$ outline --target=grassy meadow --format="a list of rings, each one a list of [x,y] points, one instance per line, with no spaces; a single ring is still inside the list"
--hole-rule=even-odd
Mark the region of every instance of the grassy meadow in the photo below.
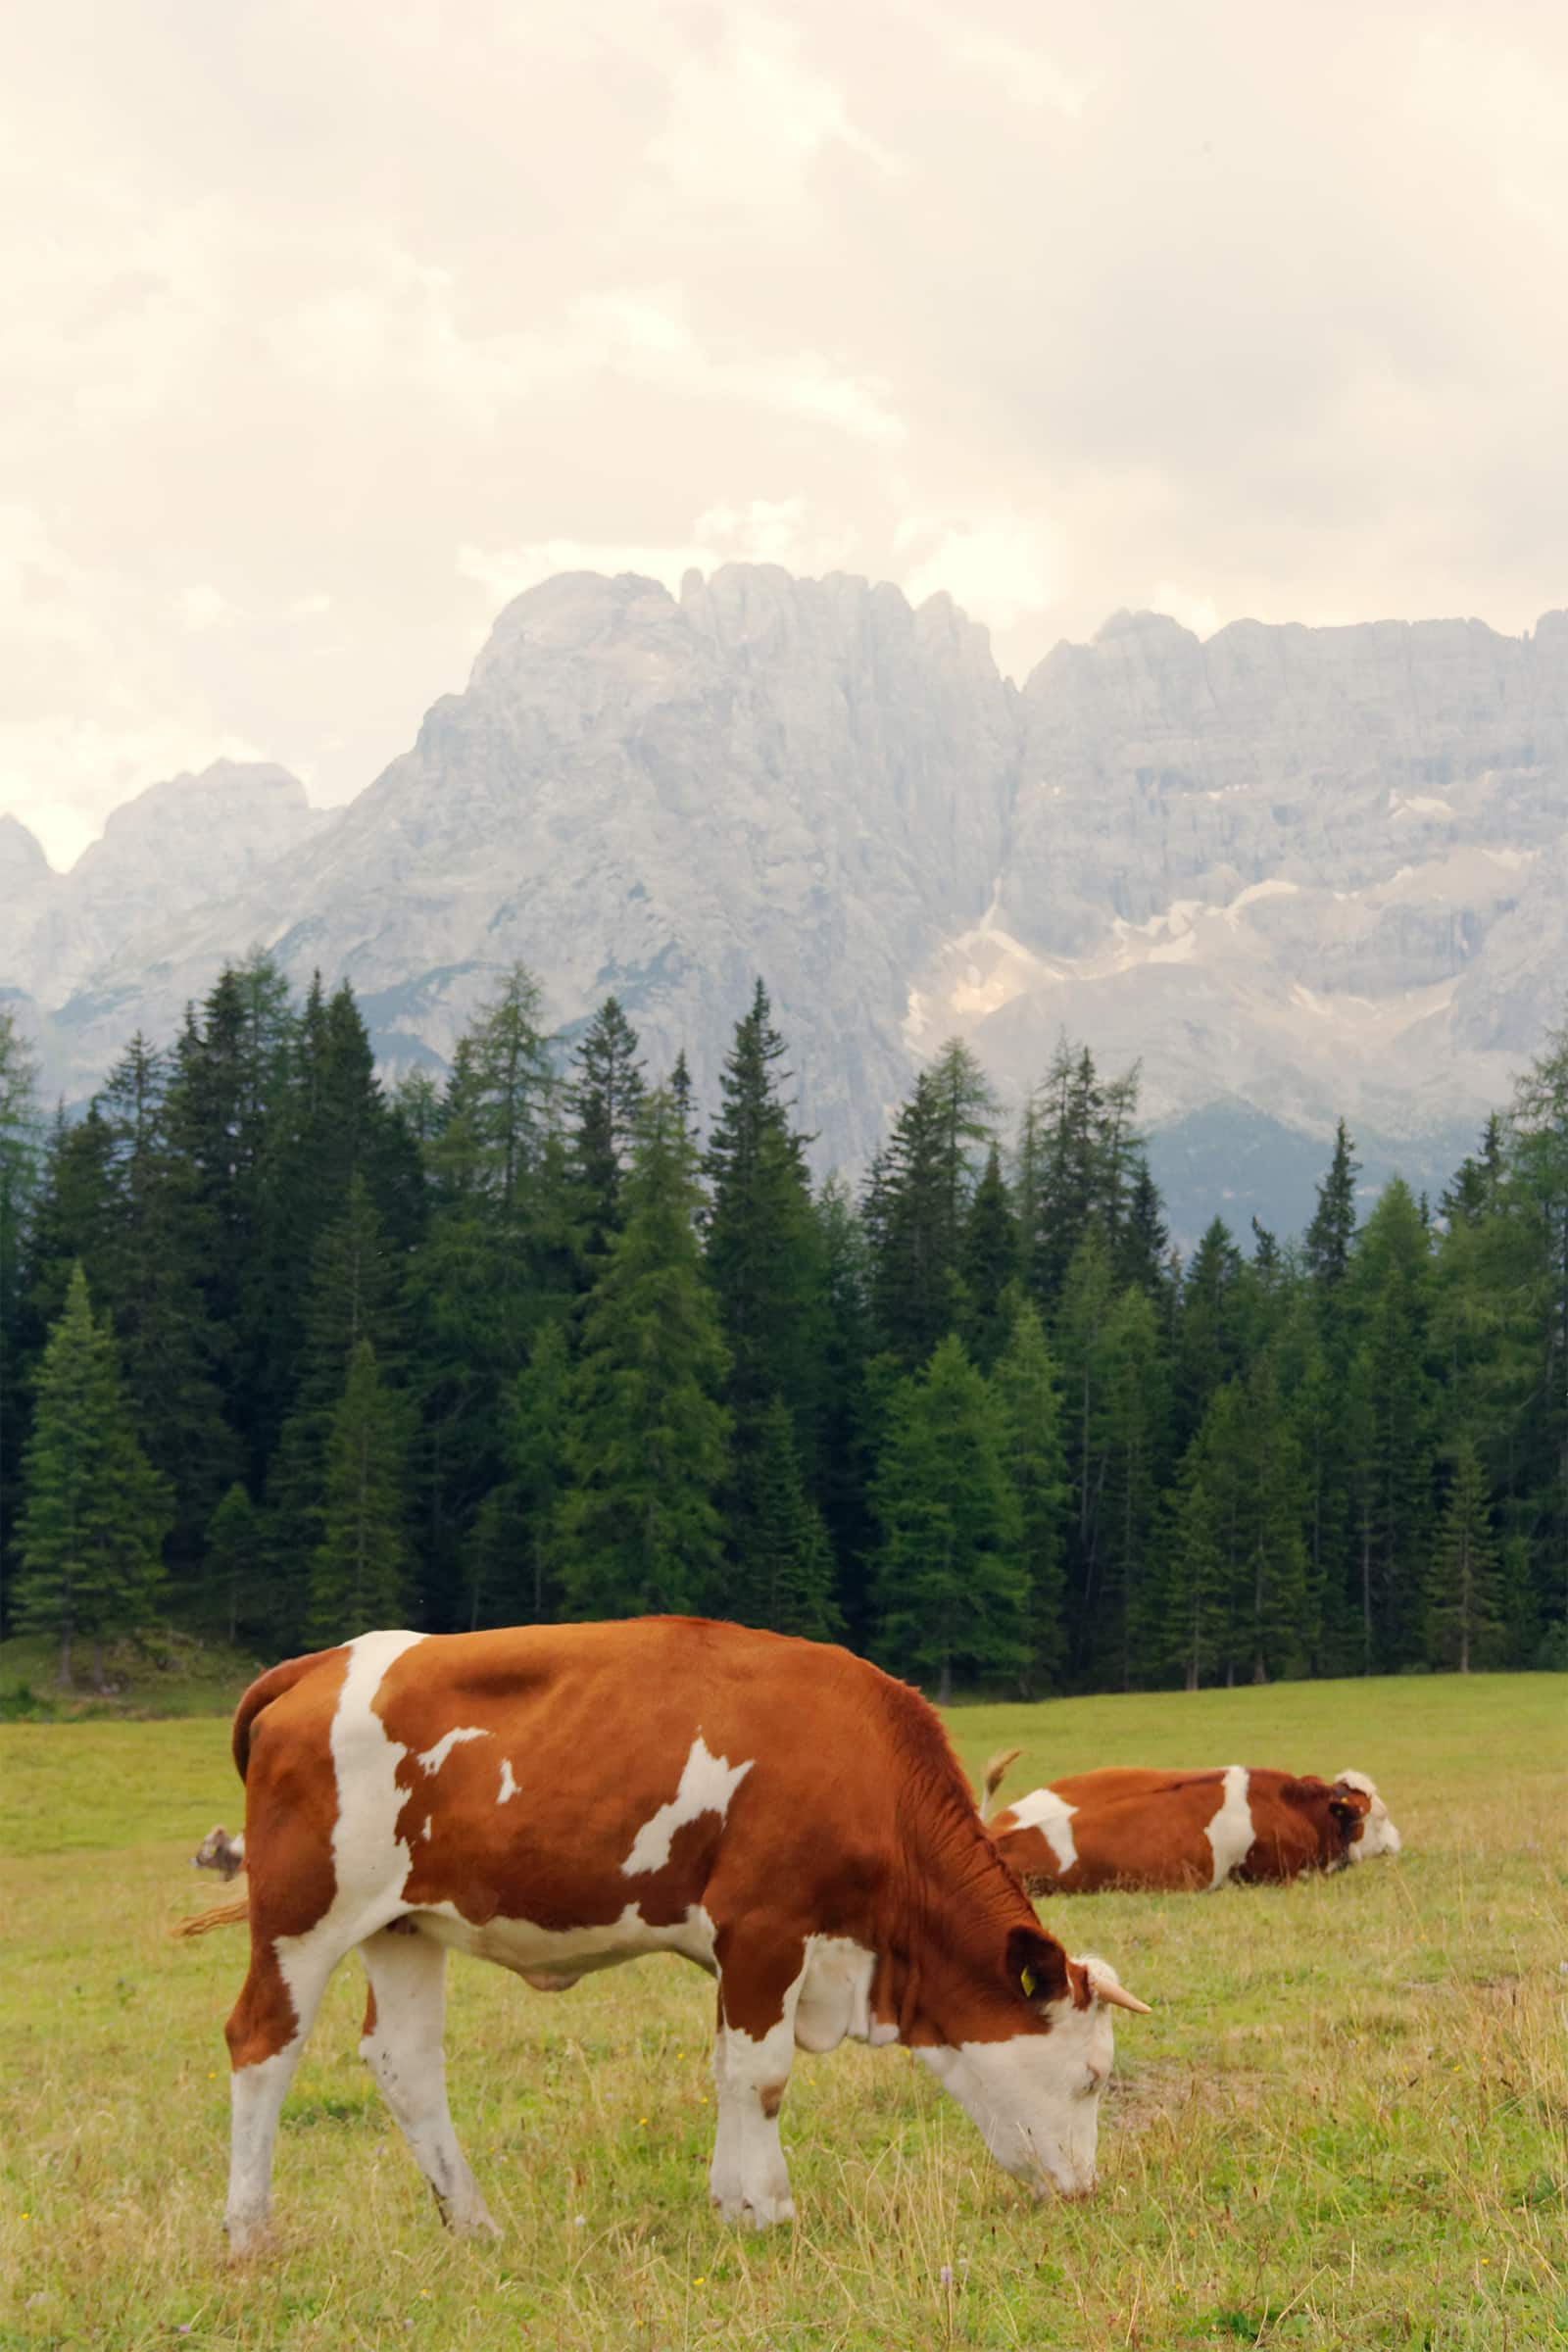
[[[448,2045],[456,2125],[505,2236],[498,2247],[449,2241],[355,2050],[364,1983],[352,1963],[338,1974],[285,2109],[274,2183],[281,2253],[237,2271],[221,2255],[227,2098],[221,2025],[244,1968],[238,1932],[175,1946],[165,1928],[214,1890],[186,1865],[201,1833],[240,1810],[221,1719],[0,1725],[0,2352],[72,2346],[759,2347],[1326,2347],[1533,2352],[1568,2338],[1568,1680],[1538,1675],[1323,1685],[955,1710],[951,1724],[966,1765],[1019,1742],[1012,1791],[1095,1763],[1250,1761],[1374,1773],[1406,1841],[1402,1859],[1286,1888],[1058,1900],[1045,1916],[1074,1950],[1102,1950],[1156,2013],[1118,2021],[1117,2073],[1102,2108],[1100,2189],[1082,2206],[1036,2206],[988,2161],[967,2119],[902,2051],[799,2059],[783,2120],[801,2222],[758,2240],[731,2234],[708,2211],[710,1984],[693,1970],[652,1959],[545,1997],[479,1964],[452,1964]]]

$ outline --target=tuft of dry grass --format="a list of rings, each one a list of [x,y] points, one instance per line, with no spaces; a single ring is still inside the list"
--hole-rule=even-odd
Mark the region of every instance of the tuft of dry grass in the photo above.
[[[1156,2014],[1124,2021],[1102,2131],[1102,2187],[1087,2205],[1035,2207],[988,2162],[967,2120],[901,2051],[800,2058],[784,2113],[800,2224],[757,2240],[728,2233],[708,2211],[710,1987],[693,1972],[652,1960],[539,1997],[497,1971],[453,1965],[448,2044],[457,2126],[506,2236],[496,2248],[449,2241],[355,2051],[362,1988],[352,1965],[335,1980],[284,2115],[276,2179],[278,2255],[232,2272],[220,2252],[227,2098],[220,2028],[244,1963],[236,1936],[172,1945],[164,1930],[208,1888],[187,1867],[197,1838],[236,1806],[222,1722],[0,1727],[0,2352],[85,2346],[543,2346],[870,2352],[870,2347],[1426,2347],[1428,2352],[1532,2352],[1568,2338],[1568,1684],[1539,1676],[1327,1686],[957,1710],[952,1725],[970,1768],[1004,1743],[1024,1746],[1013,1789],[1097,1762],[1262,1762],[1373,1772],[1407,1841],[1403,1859],[1284,1888],[1058,1900],[1046,1915],[1073,1948],[1103,1950]]]

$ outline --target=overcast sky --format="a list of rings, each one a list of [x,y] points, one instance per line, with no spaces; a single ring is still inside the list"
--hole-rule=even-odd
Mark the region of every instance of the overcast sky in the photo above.
[[[737,556],[897,578],[915,599],[943,586],[983,621],[1011,672],[1123,606],[1157,605],[1204,631],[1240,614],[1315,621],[1472,612],[1514,632],[1568,597],[1568,13],[1545,6],[1053,5],[1042,0],[790,0],[786,8],[643,0],[51,0],[9,47],[0,98],[0,797],[65,864],[132,790],[221,754],[280,759],[323,801],[347,799],[409,742],[426,705],[461,683],[497,608],[514,589],[568,565],[678,575]]]

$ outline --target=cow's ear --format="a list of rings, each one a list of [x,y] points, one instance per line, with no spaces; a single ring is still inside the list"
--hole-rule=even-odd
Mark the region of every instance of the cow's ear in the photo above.
[[[1329,1798],[1331,1812],[1346,1825],[1349,1825],[1370,1812],[1370,1803],[1363,1792],[1336,1788]]]
[[[1034,2006],[1061,1999],[1071,1991],[1067,1958],[1059,1943],[1041,1930],[1017,1927],[1008,1932],[1004,1965],[1006,1983]]]

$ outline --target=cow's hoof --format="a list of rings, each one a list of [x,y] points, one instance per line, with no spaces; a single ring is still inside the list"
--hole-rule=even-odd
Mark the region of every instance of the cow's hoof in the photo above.
[[[731,2196],[712,2195],[711,2201],[719,2219],[729,2226],[760,2230],[774,2225],[795,2221],[794,2201],[788,2196],[777,2197],[741,2195]]]
[[[231,2267],[268,2258],[277,2251],[277,2239],[270,2224],[264,2222],[255,2224],[225,2224],[227,2237],[226,2260]]]
[[[479,2242],[497,2242],[503,2237],[503,2231],[486,2210],[463,2219],[449,2219],[448,2226],[456,2236]]]

